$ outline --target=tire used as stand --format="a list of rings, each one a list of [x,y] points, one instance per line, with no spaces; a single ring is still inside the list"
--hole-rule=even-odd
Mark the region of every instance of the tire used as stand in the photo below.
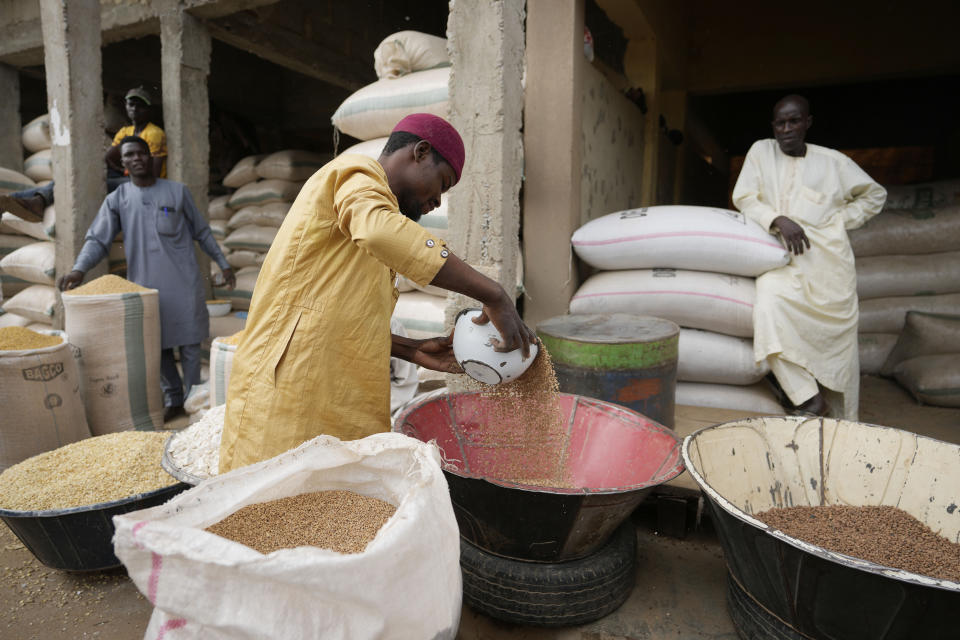
[[[549,627],[573,626],[597,620],[616,610],[628,597],[635,583],[637,558],[636,530],[628,520],[615,531],[608,542],[595,553],[581,559],[558,563],[539,563],[508,559],[488,553],[461,538],[461,565],[463,572],[464,601],[477,611],[506,622]]]

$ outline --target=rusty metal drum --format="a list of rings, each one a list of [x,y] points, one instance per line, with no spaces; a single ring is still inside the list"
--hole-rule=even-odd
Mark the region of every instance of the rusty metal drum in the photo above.
[[[665,426],[673,427],[676,389],[679,331],[678,325],[666,319],[634,314],[614,313],[610,314],[581,314],[557,316],[538,324],[537,333],[550,354],[561,391],[595,398],[622,405],[640,413]]]

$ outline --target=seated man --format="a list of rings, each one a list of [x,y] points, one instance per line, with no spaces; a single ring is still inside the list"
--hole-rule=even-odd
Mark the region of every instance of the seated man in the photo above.
[[[780,100],[774,107],[772,127],[775,139],[759,140],[750,148],[733,192],[733,202],[739,210],[772,233],[778,233],[793,256],[789,264],[757,277],[754,313],[754,351],[757,362],[767,359],[774,377],[801,414],[826,415],[832,410],[824,392],[828,390],[837,393],[835,416],[857,420],[859,387],[858,305],[854,259],[846,231],[860,226],[882,209],[886,192],[847,156],[834,150],[804,142],[812,121],[807,100],[794,94]]]
[[[166,158],[167,154],[165,132],[150,121],[152,98],[142,86],[128,91],[125,98],[127,115],[133,124],[119,130],[113,140],[113,144],[106,153],[105,158],[108,168],[107,190],[108,194],[130,178],[125,175],[120,159],[120,141],[127,136],[137,136],[146,141],[150,147],[151,159],[150,169],[154,176],[160,178],[166,177]],[[44,209],[54,203],[54,184],[51,180],[47,185],[0,196],[0,211],[7,211],[31,222],[41,221]]]

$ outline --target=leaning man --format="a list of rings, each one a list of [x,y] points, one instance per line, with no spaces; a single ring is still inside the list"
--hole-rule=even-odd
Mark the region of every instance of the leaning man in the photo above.
[[[208,223],[197,209],[186,185],[155,177],[149,145],[140,137],[128,136],[120,141],[121,163],[132,178],[106,197],[86,235],[84,244],[71,272],[60,279],[58,285],[61,290],[69,290],[82,283],[85,273],[107,256],[113,239],[122,231],[129,280],[142,286],[158,290],[161,327],[161,378],[165,403],[165,421],[184,413],[183,403],[192,386],[200,382],[201,355],[200,344],[208,336],[209,319],[205,301],[205,288],[194,250],[194,240],[217,263],[230,287],[236,285],[233,272],[215,241]],[[178,373],[173,348],[179,349],[183,378]]]
[[[774,107],[772,123],[774,138],[757,141],[749,150],[733,193],[733,202],[740,211],[780,237],[792,255],[790,264],[759,276],[754,311],[754,348],[756,361],[767,361],[775,378],[799,413],[857,420],[859,399],[858,304],[854,258],[846,231],[859,227],[882,209],[886,192],[847,156],[834,150],[804,142],[813,121],[807,100],[794,94],[780,100]]]

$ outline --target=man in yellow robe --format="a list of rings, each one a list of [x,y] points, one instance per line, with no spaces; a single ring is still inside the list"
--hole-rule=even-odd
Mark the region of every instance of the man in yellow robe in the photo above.
[[[779,100],[774,109],[772,126],[775,139],[759,140],[749,150],[733,193],[733,203],[744,214],[779,236],[793,256],[790,263],[758,277],[754,317],[754,349],[757,362],[766,360],[781,387],[800,413],[858,419],[859,367],[857,334],[858,312],[854,258],[846,231],[860,226],[882,209],[887,192],[843,153],[804,142],[812,121],[808,103],[803,97],[792,95]]]
[[[421,215],[439,206],[442,193],[458,182],[464,161],[463,142],[455,129],[440,117],[416,113],[399,122],[377,162],[361,155],[342,154],[314,174],[305,184],[286,217],[263,264],[252,299],[246,327],[233,362],[220,453],[220,473],[278,455],[322,433],[348,440],[390,430],[389,357],[399,357],[436,371],[461,372],[453,356],[449,336],[421,341],[390,334],[390,318],[399,293],[395,287],[398,273],[422,285],[431,284],[469,296],[484,304],[484,322],[490,319],[504,338],[501,350],[527,349],[537,337],[520,319],[510,296],[498,284],[461,262],[441,241],[415,222]]]

